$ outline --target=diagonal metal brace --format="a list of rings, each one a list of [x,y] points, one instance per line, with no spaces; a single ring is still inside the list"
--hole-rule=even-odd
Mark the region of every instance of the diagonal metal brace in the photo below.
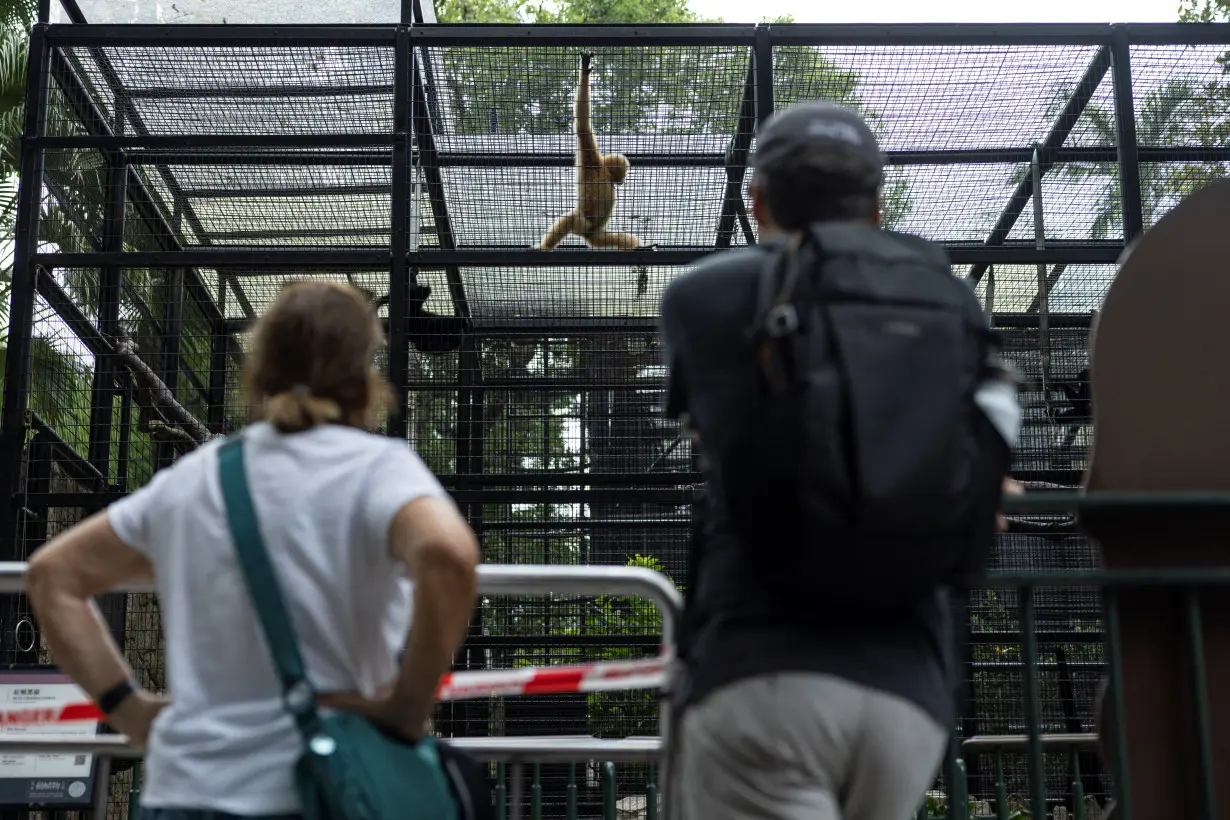
[[[749,56],[749,64],[739,112],[737,129],[726,151],[725,160],[727,182],[719,220],[715,245],[719,248],[730,247],[736,221],[743,209],[742,189],[752,140],[756,125],[756,83],[755,58]],[[748,225],[744,227],[749,242],[753,244]],[[741,222],[747,220],[744,210]]]
[[[1100,83],[1111,67],[1111,51],[1108,45],[1098,50],[1073,93],[1055,120],[1050,130],[1039,146],[1039,165],[1041,174],[1045,174],[1056,163],[1050,152],[1063,146],[1097,89]],[[991,246],[1003,244],[1023,211],[1032,194],[1033,185],[1030,177],[1027,173],[1019,183],[1001,213],[984,244]],[[988,264],[981,263],[971,266],[968,275],[971,284],[977,284],[987,270]]]

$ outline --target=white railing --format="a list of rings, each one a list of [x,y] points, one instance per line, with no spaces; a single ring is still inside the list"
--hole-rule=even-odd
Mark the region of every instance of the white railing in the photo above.
[[[661,656],[673,661],[675,631],[682,609],[682,596],[666,576],[650,569],[634,567],[592,566],[482,565],[478,569],[480,594],[505,596],[559,594],[593,596],[613,594],[640,596],[654,603],[662,618]],[[509,820],[519,820],[525,762],[566,762],[586,760],[621,762],[658,762],[658,788],[664,804],[668,780],[669,756],[663,752],[669,747],[673,726],[669,702],[661,700],[659,716],[660,737],[611,740],[572,736],[552,737],[450,738],[447,743],[481,760],[509,762],[511,779]],[[31,735],[0,737],[0,751],[6,754],[65,753],[95,754],[108,758],[138,758],[143,752],[132,747],[123,736],[105,735],[88,739]],[[21,562],[0,562],[0,593],[23,593],[26,564]],[[122,592],[153,592],[152,584],[124,586]]]

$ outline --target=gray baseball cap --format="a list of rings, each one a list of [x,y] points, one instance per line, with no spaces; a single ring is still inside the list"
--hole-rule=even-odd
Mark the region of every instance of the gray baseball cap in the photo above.
[[[753,166],[757,171],[769,171],[804,160],[801,155],[823,155],[826,148],[851,159],[853,163],[852,171],[871,188],[882,182],[885,160],[875,136],[862,116],[850,109],[823,100],[797,104],[775,113],[759,128]]]

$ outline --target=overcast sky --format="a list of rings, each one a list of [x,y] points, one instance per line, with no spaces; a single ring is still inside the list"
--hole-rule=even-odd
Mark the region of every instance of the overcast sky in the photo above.
[[[708,17],[720,17],[729,22],[754,22],[760,19],[790,14],[799,22],[812,23],[993,22],[1076,22],[1099,23],[1124,22],[1173,22],[1177,20],[1179,0],[1032,0],[1026,3],[1001,0],[943,0],[928,2],[913,0],[861,0],[857,2],[818,2],[810,0],[692,0],[690,4],[694,11]]]

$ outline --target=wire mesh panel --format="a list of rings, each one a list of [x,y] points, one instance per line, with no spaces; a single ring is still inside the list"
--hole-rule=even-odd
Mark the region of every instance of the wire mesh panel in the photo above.
[[[1088,330],[1133,224],[1151,225],[1188,192],[1227,172],[1225,46],[1116,45],[1110,29],[997,30],[979,37],[946,29],[874,31],[860,27],[842,38],[820,27],[643,27],[598,38],[589,27],[203,29],[186,25],[48,32],[47,99],[38,119],[37,233],[18,242],[11,318],[28,377],[6,384],[3,439],[20,464],[8,484],[18,512],[4,523],[15,559],[210,438],[240,428],[250,414],[240,378],[253,324],[288,281],[306,277],[353,284],[371,298],[389,333],[378,364],[394,385],[398,405],[378,429],[407,439],[448,488],[480,536],[486,562],[645,565],[684,581],[700,479],[691,442],[663,414],[665,374],[655,326],[663,289],[708,251],[759,241],[748,162],[758,118],[801,100],[829,99],[860,109],[878,133],[888,161],[881,222],[946,245],[956,274],[969,277],[1009,358],[1024,375],[1025,420],[1013,473],[1032,487],[1078,486],[1089,446]],[[644,656],[658,651],[660,622],[649,604],[622,596],[483,599],[457,667],[495,669]],[[619,737],[657,732],[657,702],[648,692],[465,701],[440,706],[436,727],[452,735],[576,734]],[[1021,733],[1025,715],[1018,593],[975,589],[961,633],[965,662],[962,734]],[[1095,590],[1036,591],[1044,731],[1088,731],[1101,660],[1100,601]],[[638,249],[592,249],[574,232],[552,252],[534,248],[555,221],[578,207],[574,106],[582,52],[593,52],[591,121],[599,152],[624,154],[630,165],[605,231],[635,236]],[[1016,518],[992,557],[997,569],[1070,569],[1096,566],[1095,550],[1062,515]],[[163,686],[157,601],[136,595],[107,602],[106,616],[147,685]],[[88,18],[111,23],[255,22],[241,3],[209,4],[211,9],[79,0]],[[0,650],[11,664],[47,661],[24,600],[6,600]],[[570,780],[596,814],[600,777],[586,766],[542,768],[547,813],[563,804]],[[401,8],[375,2],[294,10],[314,22],[393,23]],[[972,790],[981,800],[994,797],[994,759],[971,755]],[[1046,765],[1053,800],[1069,793],[1070,760],[1054,755]],[[1009,792],[1024,794],[1024,768],[1006,760]],[[1115,88],[1113,67],[1131,61],[1131,89]],[[623,785],[639,791],[648,773],[631,767]],[[1077,764],[1097,780],[1092,759]]]

